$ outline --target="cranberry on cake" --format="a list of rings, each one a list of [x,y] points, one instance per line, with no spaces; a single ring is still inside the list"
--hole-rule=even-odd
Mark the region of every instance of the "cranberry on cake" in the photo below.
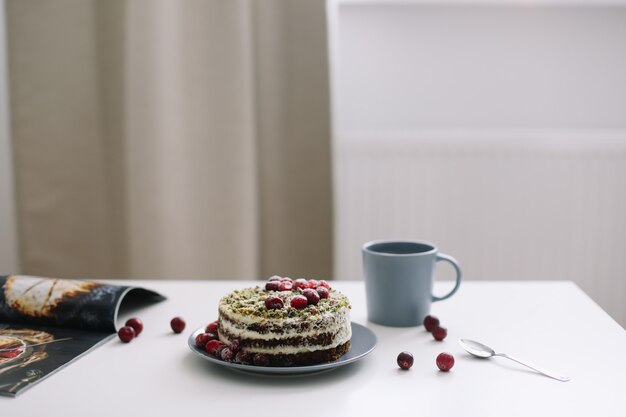
[[[275,366],[296,366],[322,363],[336,360],[350,349],[351,330],[350,315],[350,304],[347,298],[324,281],[283,278],[275,276],[268,280],[264,287],[256,287],[237,290],[223,297],[219,304],[218,332],[219,340],[227,346],[235,346],[237,352],[236,361]]]

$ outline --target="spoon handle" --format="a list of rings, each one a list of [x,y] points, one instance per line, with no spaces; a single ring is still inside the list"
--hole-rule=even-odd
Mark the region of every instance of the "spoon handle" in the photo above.
[[[570,379],[569,377],[557,375],[554,373],[530,364],[508,355],[506,354],[498,353],[494,356],[498,356],[506,358],[516,362],[544,375],[549,377],[560,381],[565,382],[569,381]]]

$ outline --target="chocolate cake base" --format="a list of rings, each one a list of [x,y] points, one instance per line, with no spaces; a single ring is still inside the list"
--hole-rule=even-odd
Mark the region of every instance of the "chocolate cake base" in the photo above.
[[[311,352],[306,352],[295,354],[288,354],[268,355],[270,360],[269,366],[285,367],[292,366],[300,366],[318,364],[334,361],[338,359],[350,350],[351,344],[349,340],[347,342],[336,347],[330,349]]]

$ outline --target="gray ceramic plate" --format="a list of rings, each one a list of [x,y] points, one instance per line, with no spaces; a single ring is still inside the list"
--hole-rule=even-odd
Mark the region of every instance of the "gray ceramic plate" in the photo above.
[[[369,328],[352,322],[351,325],[352,332],[351,345],[351,349],[345,354],[337,360],[332,362],[307,366],[287,367],[266,367],[233,363],[220,360],[200,349],[195,346],[195,336],[204,331],[204,328],[198,329],[191,334],[188,340],[189,348],[200,357],[218,365],[224,366],[233,370],[257,374],[286,375],[294,375],[320,372],[329,370],[358,361],[373,351],[377,343],[377,337]]]

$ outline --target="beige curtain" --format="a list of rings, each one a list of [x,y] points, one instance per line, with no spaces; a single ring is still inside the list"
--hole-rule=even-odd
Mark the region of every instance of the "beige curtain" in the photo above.
[[[332,247],[330,153],[325,14],[323,0],[218,1],[134,0],[8,0],[6,4],[11,113],[21,265],[21,273],[52,276],[190,279],[216,279],[257,278],[276,273],[293,276],[330,277]]]

